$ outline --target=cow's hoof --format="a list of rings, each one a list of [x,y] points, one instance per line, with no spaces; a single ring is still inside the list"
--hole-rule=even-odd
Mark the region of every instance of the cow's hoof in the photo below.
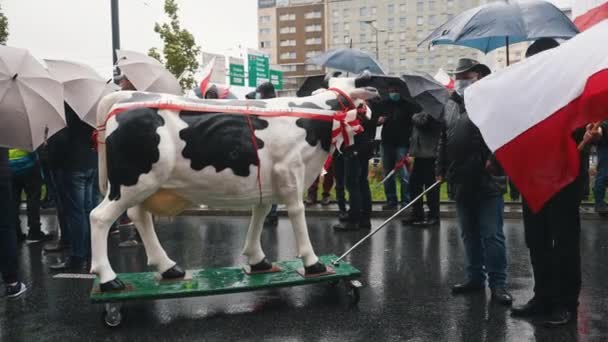
[[[305,268],[305,275],[312,275],[319,274],[327,272],[327,269],[325,265],[319,262],[318,262],[314,264]]]
[[[251,271],[252,272],[257,272],[268,271],[272,269],[273,268],[273,264],[269,262],[265,257],[263,260],[258,263],[254,265],[250,265]]]
[[[101,292],[105,292],[120,291],[124,290],[127,286],[118,278],[113,279],[113,280],[99,285],[100,289]]]
[[[176,279],[185,277],[186,272],[183,270],[177,264],[172,267],[166,271],[161,274],[162,278],[165,279]]]

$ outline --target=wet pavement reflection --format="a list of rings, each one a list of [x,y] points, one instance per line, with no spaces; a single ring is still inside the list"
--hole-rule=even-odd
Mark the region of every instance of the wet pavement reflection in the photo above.
[[[22,276],[30,289],[24,297],[15,301],[0,300],[0,341],[124,340],[221,341],[259,340],[274,341],[470,341],[608,341],[608,225],[600,221],[583,222],[582,246],[583,260],[583,285],[578,323],[559,329],[546,329],[530,321],[510,318],[508,309],[491,303],[489,293],[455,297],[450,294],[451,284],[462,280],[464,254],[455,220],[444,220],[440,228],[422,229],[391,224],[346,258],[362,272],[361,302],[356,306],[351,306],[343,290],[323,284],[199,298],[131,302],[126,305],[122,326],[113,331],[102,324],[101,306],[90,304],[88,296],[93,281],[78,279],[53,279],[48,266],[58,255],[42,253],[40,243],[20,247]],[[180,217],[173,220],[161,219],[156,223],[158,235],[168,254],[184,268],[222,267],[242,264],[245,260],[240,254],[248,224],[247,217]],[[509,287],[518,304],[527,301],[532,293],[532,278],[520,220],[507,220],[505,225],[509,254]],[[318,254],[340,254],[363,236],[366,232],[335,233],[330,226],[335,222],[327,217],[308,218],[311,239]],[[289,221],[282,217],[277,228],[264,228],[262,245],[270,261],[288,259],[295,257],[295,242]],[[116,272],[139,272],[147,270],[144,248],[118,249],[118,237],[110,237],[111,262]],[[46,224],[52,224],[52,218],[47,218]]]

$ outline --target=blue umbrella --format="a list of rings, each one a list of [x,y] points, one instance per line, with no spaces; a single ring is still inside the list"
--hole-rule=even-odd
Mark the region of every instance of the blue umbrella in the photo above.
[[[368,69],[372,74],[381,75],[385,74],[378,62],[370,55],[360,50],[348,48],[342,48],[331,50],[309,59],[308,63],[353,73],[358,74]]]
[[[555,38],[568,39],[576,35],[579,31],[569,18],[560,10],[551,3],[540,0],[514,2],[505,1],[491,3],[467,10],[451,19],[436,29],[425,39],[419,45],[429,42],[429,46],[440,45],[458,45],[478,49],[485,53],[510,44],[542,38]]]

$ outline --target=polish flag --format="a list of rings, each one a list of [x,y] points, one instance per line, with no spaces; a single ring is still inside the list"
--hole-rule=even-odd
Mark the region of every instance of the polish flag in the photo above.
[[[608,20],[604,20],[556,48],[538,54],[476,83],[465,91],[465,102],[470,118],[479,128],[488,147],[492,150],[510,178],[521,192],[532,210],[537,212],[554,195],[578,176],[579,168],[579,155],[576,144],[571,135],[574,129],[608,118]]]
[[[604,0],[576,0],[573,5],[573,14],[574,22],[581,32],[587,29],[605,19],[608,19],[608,1]]]
[[[447,88],[449,89],[453,89],[454,87],[454,80],[441,68],[440,68],[434,78],[436,80]]]

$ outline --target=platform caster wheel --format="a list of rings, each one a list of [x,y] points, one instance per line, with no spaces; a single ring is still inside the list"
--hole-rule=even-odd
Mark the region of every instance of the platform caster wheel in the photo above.
[[[360,300],[360,288],[363,286],[361,282],[357,280],[351,280],[346,283],[346,284],[348,288],[348,295],[350,299],[351,304],[356,305]]]
[[[121,304],[105,304],[103,313],[102,314],[102,318],[104,323],[107,327],[114,328],[120,326],[123,316],[121,310]]]

